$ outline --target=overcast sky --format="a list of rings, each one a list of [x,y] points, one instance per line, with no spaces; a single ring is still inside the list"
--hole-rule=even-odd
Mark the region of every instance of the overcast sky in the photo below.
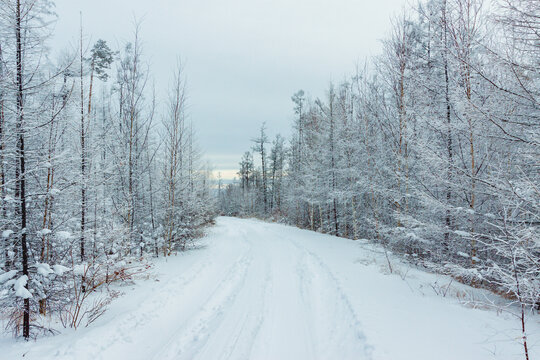
[[[56,11],[59,16],[55,31],[54,48],[58,49],[76,43],[79,26],[79,10],[83,13],[84,32],[92,42],[102,37],[116,49],[123,42],[132,38],[134,19],[142,20],[141,33],[145,55],[151,65],[151,70],[161,97],[165,96],[171,73],[179,56],[184,60],[188,85],[189,113],[198,134],[199,144],[217,171],[221,171],[224,178],[230,178],[236,172],[241,155],[251,147],[250,139],[256,136],[261,123],[266,121],[270,136],[279,133],[288,136],[293,115],[291,97],[297,90],[303,89],[314,97],[321,97],[330,81],[340,81],[353,73],[355,65],[369,56],[378,54],[381,48],[380,41],[389,31],[391,16],[396,15],[405,4],[404,0],[149,0],[56,0]]]

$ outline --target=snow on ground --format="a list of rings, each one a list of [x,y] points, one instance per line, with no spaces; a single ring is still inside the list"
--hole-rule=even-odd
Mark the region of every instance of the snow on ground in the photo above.
[[[64,330],[62,334],[29,342],[15,341],[7,337],[0,339],[0,359],[112,359],[154,360],[183,359],[310,359],[385,359],[392,360],[523,359],[518,320],[510,315],[487,308],[471,308],[472,301],[487,293],[454,283],[448,278],[413,269],[393,258],[394,273],[390,274],[384,257],[379,248],[362,241],[353,241],[315,233],[286,226],[257,221],[221,217],[207,237],[200,241],[201,247],[175,257],[159,260],[155,267],[156,276],[147,280],[139,280],[137,286],[121,289],[127,294],[112,303],[108,312],[87,328]],[[529,320],[531,360],[539,357],[540,326],[536,317]]]

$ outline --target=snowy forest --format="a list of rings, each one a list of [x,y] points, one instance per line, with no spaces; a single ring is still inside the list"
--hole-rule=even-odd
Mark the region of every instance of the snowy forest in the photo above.
[[[91,21],[80,11],[71,47],[52,48],[57,14],[52,0],[0,0],[0,326],[9,339],[0,336],[0,352],[28,358],[149,359],[396,359],[449,358],[529,359],[540,352],[540,31],[540,0],[421,0],[407,5],[394,15],[378,54],[360,61],[341,82],[319,73],[327,89],[316,97],[317,88],[280,94],[291,109],[287,133],[253,113],[248,114],[260,130],[251,134],[222,120],[229,107],[204,101],[205,106],[220,114],[213,119],[220,131],[228,127],[246,138],[246,151],[238,160],[237,178],[222,180],[205,156],[196,118],[190,112],[189,65],[177,54],[175,66],[168,70],[167,86],[156,85],[157,66],[150,60],[183,50],[171,47],[159,55],[145,51],[145,22],[134,17],[129,41],[96,38],[84,28]],[[244,112],[250,112],[255,100],[246,97]],[[203,55],[221,60],[216,49],[210,49]],[[224,84],[231,89],[224,102],[235,96],[235,84]],[[257,58],[244,48],[235,55]],[[76,329],[89,327],[84,336],[74,335]],[[228,132],[222,131],[218,140],[226,141]],[[257,83],[246,70],[245,80]],[[360,40],[346,46],[362,47]],[[228,70],[225,59],[218,69]]]
[[[252,138],[253,146],[242,156],[236,183],[219,188],[220,212],[236,216],[254,216],[286,222],[303,228],[352,239],[372,239],[390,251],[400,253],[416,264],[450,275],[465,283],[490,289],[518,302],[525,313],[540,305],[540,151],[540,3],[536,0],[503,0],[491,5],[477,0],[428,0],[394,17],[391,34],[383,41],[383,53],[361,64],[350,78],[329,86],[323,98],[313,99],[300,90],[291,97],[295,118],[289,140],[279,135],[269,140],[265,124]]]
[[[65,327],[76,328],[91,322],[101,315],[114,292],[96,298],[91,295],[114,282],[128,279],[149,267],[143,258],[166,256],[185,249],[193,238],[200,236],[202,227],[214,220],[214,210],[210,168],[202,161],[191,122],[186,115],[186,87],[181,63],[171,71],[168,101],[158,104],[152,84],[152,74],[142,46],[140,25],[134,24],[132,40],[113,50],[105,40],[89,42],[82,15],[78,45],[59,51],[63,56],[52,58],[48,42],[53,30],[55,16],[53,2],[39,0],[1,0],[0,5],[0,232],[1,236],[0,273],[0,311],[7,320],[8,330],[27,339],[54,331],[42,321],[48,314],[58,318]]]

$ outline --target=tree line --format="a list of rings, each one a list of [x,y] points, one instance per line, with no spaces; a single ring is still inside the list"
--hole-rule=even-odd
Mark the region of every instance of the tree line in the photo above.
[[[0,311],[8,327],[25,338],[52,331],[46,324],[52,316],[65,326],[76,327],[90,323],[99,316],[114,293],[105,291],[98,297],[97,292],[114,281],[127,280],[146,268],[139,260],[146,255],[167,256],[186,247],[214,217],[214,198],[211,187],[211,170],[202,160],[191,121],[186,114],[186,91],[181,62],[172,73],[168,101],[159,102],[152,87],[150,67],[144,56],[139,26],[135,26],[132,39],[113,51],[103,39],[90,44],[83,31],[82,20],[76,49],[65,49],[58,58],[53,59],[48,45],[55,19],[52,2],[44,0],[0,0]]]

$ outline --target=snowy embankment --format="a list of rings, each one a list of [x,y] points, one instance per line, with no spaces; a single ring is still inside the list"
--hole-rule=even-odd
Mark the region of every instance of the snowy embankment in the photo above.
[[[478,307],[487,293],[457,284],[450,279],[410,268],[394,259],[394,273],[390,274],[384,257],[379,248],[362,241],[353,241],[319,234],[286,226],[231,218],[219,218],[210,235],[200,241],[202,247],[157,263],[152,278],[138,281],[137,286],[121,289],[127,294],[112,303],[108,312],[88,327],[76,331],[68,330],[59,335],[28,342],[16,341],[6,337],[0,340],[0,359],[112,359],[166,360],[171,359],[385,359],[392,360],[523,359],[518,320],[507,313],[501,313],[490,307]],[[531,359],[538,358],[539,352],[536,346],[540,337],[538,317],[529,318],[529,342],[532,346]]]

